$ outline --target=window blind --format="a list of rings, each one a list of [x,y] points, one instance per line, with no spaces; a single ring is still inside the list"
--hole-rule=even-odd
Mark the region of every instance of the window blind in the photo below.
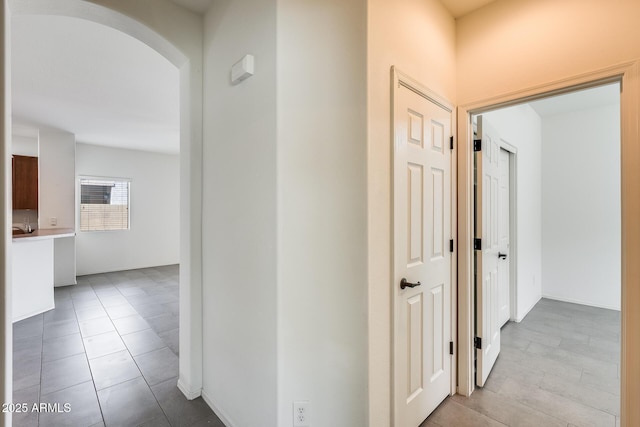
[[[96,179],[80,178],[80,231],[93,231],[126,230],[130,228],[129,219],[129,192],[130,182],[127,180],[106,178]]]

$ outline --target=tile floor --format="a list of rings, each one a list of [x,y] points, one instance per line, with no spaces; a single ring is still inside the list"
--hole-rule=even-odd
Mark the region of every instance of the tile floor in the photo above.
[[[619,427],[620,386],[619,371],[620,345],[620,312],[549,300],[543,298],[520,324],[508,322],[502,329],[500,355],[483,389],[477,389],[469,398],[458,395],[447,398],[420,427],[507,426],[556,427],[590,426],[599,427]]]
[[[223,427],[222,423],[201,398],[188,401],[176,387],[178,370],[178,267],[174,265],[78,277],[78,285],[55,289],[55,309],[14,324],[14,402],[27,403],[30,409],[34,403],[59,403],[60,412],[30,412],[14,414],[12,426],[69,426],[78,427],[101,426],[154,426],[204,426]],[[71,405],[70,412],[64,412],[64,402]]]
[[[71,412],[29,412],[14,415],[13,426],[69,426],[78,427],[101,426],[195,426],[224,426],[201,398],[189,402],[176,387],[178,370],[178,266],[152,268],[79,277],[77,286],[55,289],[56,309],[14,324],[14,402],[71,403]],[[446,399],[420,427],[511,426],[559,427],[590,426],[615,427],[619,425],[619,350],[620,312],[542,299],[521,323],[508,323],[502,330],[502,351],[485,387],[477,390],[468,398],[457,395]]]

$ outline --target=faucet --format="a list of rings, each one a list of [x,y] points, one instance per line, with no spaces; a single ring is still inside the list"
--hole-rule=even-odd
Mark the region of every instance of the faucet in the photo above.
[[[12,230],[16,230],[21,231],[28,234],[32,233],[35,231],[32,227],[29,220],[26,217],[24,220],[23,227],[18,224],[12,224]]]
[[[24,219],[24,223],[25,229],[23,230],[27,233],[32,233],[33,231],[31,226],[30,221],[28,217],[25,217]]]

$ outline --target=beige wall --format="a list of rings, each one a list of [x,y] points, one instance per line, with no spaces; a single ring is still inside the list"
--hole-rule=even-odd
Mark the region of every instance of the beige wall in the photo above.
[[[520,91],[548,83],[559,81],[640,58],[640,26],[636,23],[640,12],[640,2],[628,0],[613,1],[607,0],[567,0],[563,1],[547,0],[500,0],[459,20],[457,27],[457,85],[459,105],[478,102],[496,96]],[[640,150],[638,135],[638,67],[629,69],[629,79],[623,87],[622,131],[622,146],[623,239],[622,243],[623,257],[622,275],[628,286],[622,290],[623,328],[623,360],[629,360],[622,372],[623,396],[623,425],[631,426],[640,424],[640,408],[637,404],[640,393],[640,367],[637,363],[640,351],[640,314],[636,308],[640,302],[640,268],[636,261],[640,256],[640,229],[638,219],[640,215],[640,174],[637,167]]]
[[[390,289],[391,273],[391,189],[391,126],[391,80],[390,67],[394,66],[423,85],[455,104],[456,98],[455,65],[455,21],[437,0],[399,0],[392,2],[381,0],[370,0],[368,4],[368,103],[368,179],[369,301],[369,427],[389,426],[391,417],[391,359],[391,293]]]
[[[524,89],[640,58],[640,26],[637,21],[640,14],[640,2],[632,0],[562,0],[500,0],[457,20],[457,78],[458,104],[462,105],[470,102]]]

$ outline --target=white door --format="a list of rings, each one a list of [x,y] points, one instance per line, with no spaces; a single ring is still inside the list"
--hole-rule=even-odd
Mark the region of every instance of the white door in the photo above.
[[[498,245],[499,255],[498,253],[499,313],[499,325],[502,326],[510,319],[510,211],[510,153],[504,149],[500,149],[499,160],[499,203],[498,236],[499,240]]]
[[[500,152],[499,137],[482,116],[477,116],[477,137],[481,142],[481,150],[476,151],[476,204],[475,221],[476,239],[474,243],[477,269],[476,274],[476,384],[481,387],[485,382],[495,362],[500,351],[500,334],[499,273],[498,269],[499,241],[499,183],[500,177],[499,158]]]
[[[393,155],[393,198],[394,280],[393,284],[394,308],[394,411],[395,425],[399,427],[416,427],[451,393],[451,357],[449,349],[451,333],[451,256],[449,244],[451,236],[451,158],[450,140],[452,116],[451,111],[438,105],[421,95],[400,84],[395,89],[394,120],[395,137]]]

